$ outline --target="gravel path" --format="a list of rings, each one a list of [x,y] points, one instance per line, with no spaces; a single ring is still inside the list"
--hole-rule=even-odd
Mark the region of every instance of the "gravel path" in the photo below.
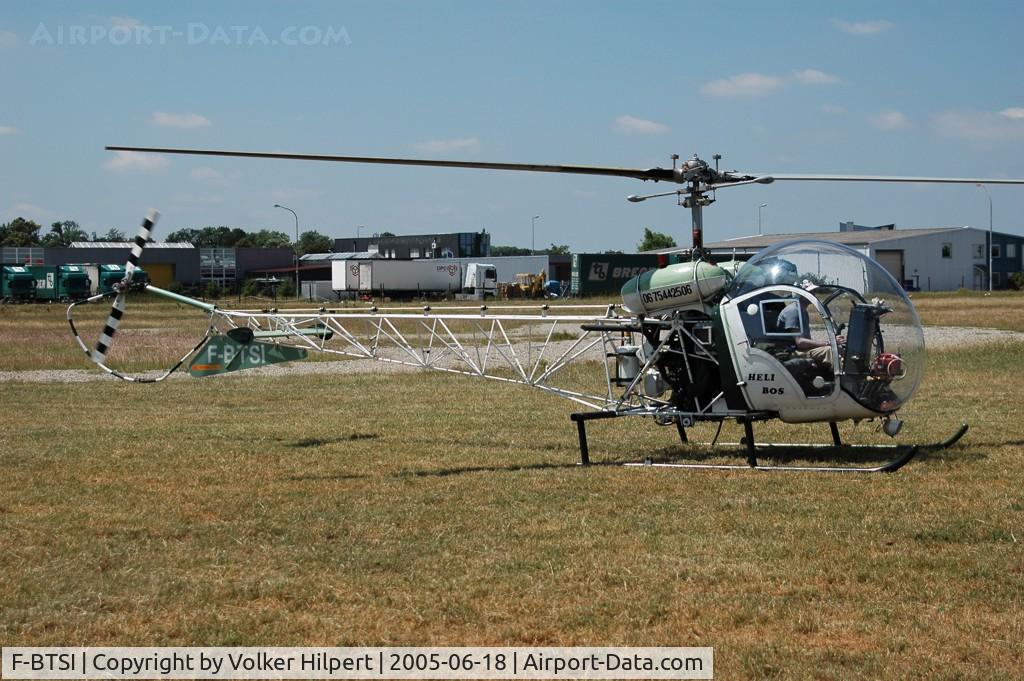
[[[418,371],[418,367],[366,359],[353,359],[341,361],[297,362],[270,366],[245,372],[245,375],[281,376],[290,375],[391,373]],[[956,327],[924,327],[927,348],[942,348],[1007,340],[1024,342],[1024,333],[994,329],[981,328],[975,329]],[[100,370],[78,369],[50,370],[0,371],[0,382],[61,383],[76,383],[112,379]],[[187,377],[187,372],[182,369],[171,376],[170,381]],[[146,376],[156,376],[161,372],[147,372]],[[601,356],[599,349],[595,347],[597,359]],[[563,341],[557,345],[563,345],[569,342]]]

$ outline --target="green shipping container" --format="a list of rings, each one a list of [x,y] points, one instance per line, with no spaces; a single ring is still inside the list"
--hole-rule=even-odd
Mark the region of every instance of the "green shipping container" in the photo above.
[[[627,281],[644,272],[664,266],[674,261],[674,256],[668,256],[652,254],[572,254],[571,291],[573,296],[584,297],[599,295],[618,295],[622,287]]]

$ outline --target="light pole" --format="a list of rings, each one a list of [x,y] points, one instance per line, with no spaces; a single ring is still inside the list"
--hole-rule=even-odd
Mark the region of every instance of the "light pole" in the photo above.
[[[299,227],[297,215],[294,210],[279,204],[274,204],[274,207],[286,210],[292,213],[295,221],[295,225],[296,239],[294,252],[295,272],[295,292],[296,298],[300,297],[299,268],[298,245],[299,247]]]
[[[758,208],[758,236],[762,235],[762,209],[768,205],[767,203],[761,203]]]
[[[536,215],[531,218],[531,254],[535,256],[535,226],[536,220],[542,216]]]
[[[979,183],[976,186],[984,189],[989,201],[989,211],[990,215],[989,224],[988,253],[988,288],[990,295],[993,290],[993,276],[992,265],[993,267],[992,253],[994,244],[993,241],[993,207],[991,195],[986,185]]]

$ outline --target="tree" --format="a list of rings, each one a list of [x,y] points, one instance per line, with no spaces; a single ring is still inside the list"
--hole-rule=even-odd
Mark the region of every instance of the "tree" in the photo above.
[[[36,246],[40,245],[39,230],[41,229],[40,225],[30,220],[26,220],[20,216],[10,222],[0,226],[0,246],[21,247]]]
[[[104,235],[98,240],[108,242],[126,242],[128,239],[124,232],[115,228],[110,228],[105,235]]]
[[[333,246],[333,240],[326,236],[314,230],[301,233],[297,247],[297,252],[300,257],[305,254],[310,253],[325,253],[330,252]]]
[[[555,255],[570,255],[570,249],[568,245],[556,245],[552,243],[548,248],[538,252],[542,254]]]
[[[530,249],[511,246],[491,246],[490,251],[490,255],[497,257],[530,255],[531,253]]]
[[[673,247],[677,246],[676,242],[671,236],[661,233],[653,231],[649,228],[645,228],[643,240],[638,244],[637,249],[641,252]]]
[[[168,242],[185,242],[190,243],[197,247],[220,247],[225,248],[248,247],[286,247],[292,244],[289,237],[282,232],[263,229],[254,233],[248,233],[240,228],[230,228],[226,226],[208,226],[200,229],[190,228],[184,228],[170,233],[167,237]]]
[[[263,229],[249,236],[252,246],[264,248],[287,247],[291,245],[291,241],[287,234],[273,230]]]
[[[285,298],[294,297],[296,293],[294,281],[290,278],[283,278],[277,290],[278,295]]]
[[[384,231],[379,234],[380,237],[392,237],[396,236],[395,234],[389,231]]]
[[[45,247],[64,247],[68,246],[75,241],[85,241],[89,240],[89,236],[85,231],[81,229],[77,222],[69,220],[52,223],[50,230],[46,235],[42,237],[41,244]]]
[[[167,242],[182,243],[191,243],[195,246],[199,234],[198,230],[191,228],[184,228],[168,234],[166,238]]]

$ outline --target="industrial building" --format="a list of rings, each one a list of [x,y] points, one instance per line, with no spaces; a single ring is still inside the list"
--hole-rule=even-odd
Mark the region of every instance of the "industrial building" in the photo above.
[[[381,257],[396,259],[441,258],[477,258],[490,256],[490,235],[486,231],[474,232],[440,233],[417,235],[374,235],[363,237],[335,239],[333,251],[337,253],[350,252],[363,252],[377,254]]]
[[[749,236],[704,244],[718,259],[731,258],[746,259],[765,248],[781,242],[796,239],[810,239],[842,244],[857,250],[878,262],[909,290],[936,291],[951,291],[962,289],[984,290],[988,288],[988,230],[969,227],[953,228],[898,229],[891,225],[867,228],[842,222],[839,232],[798,233]],[[1024,237],[995,231],[992,240],[993,289],[1009,289],[1010,275],[1023,271]],[[656,251],[662,254],[679,253],[685,249],[674,248]]]

